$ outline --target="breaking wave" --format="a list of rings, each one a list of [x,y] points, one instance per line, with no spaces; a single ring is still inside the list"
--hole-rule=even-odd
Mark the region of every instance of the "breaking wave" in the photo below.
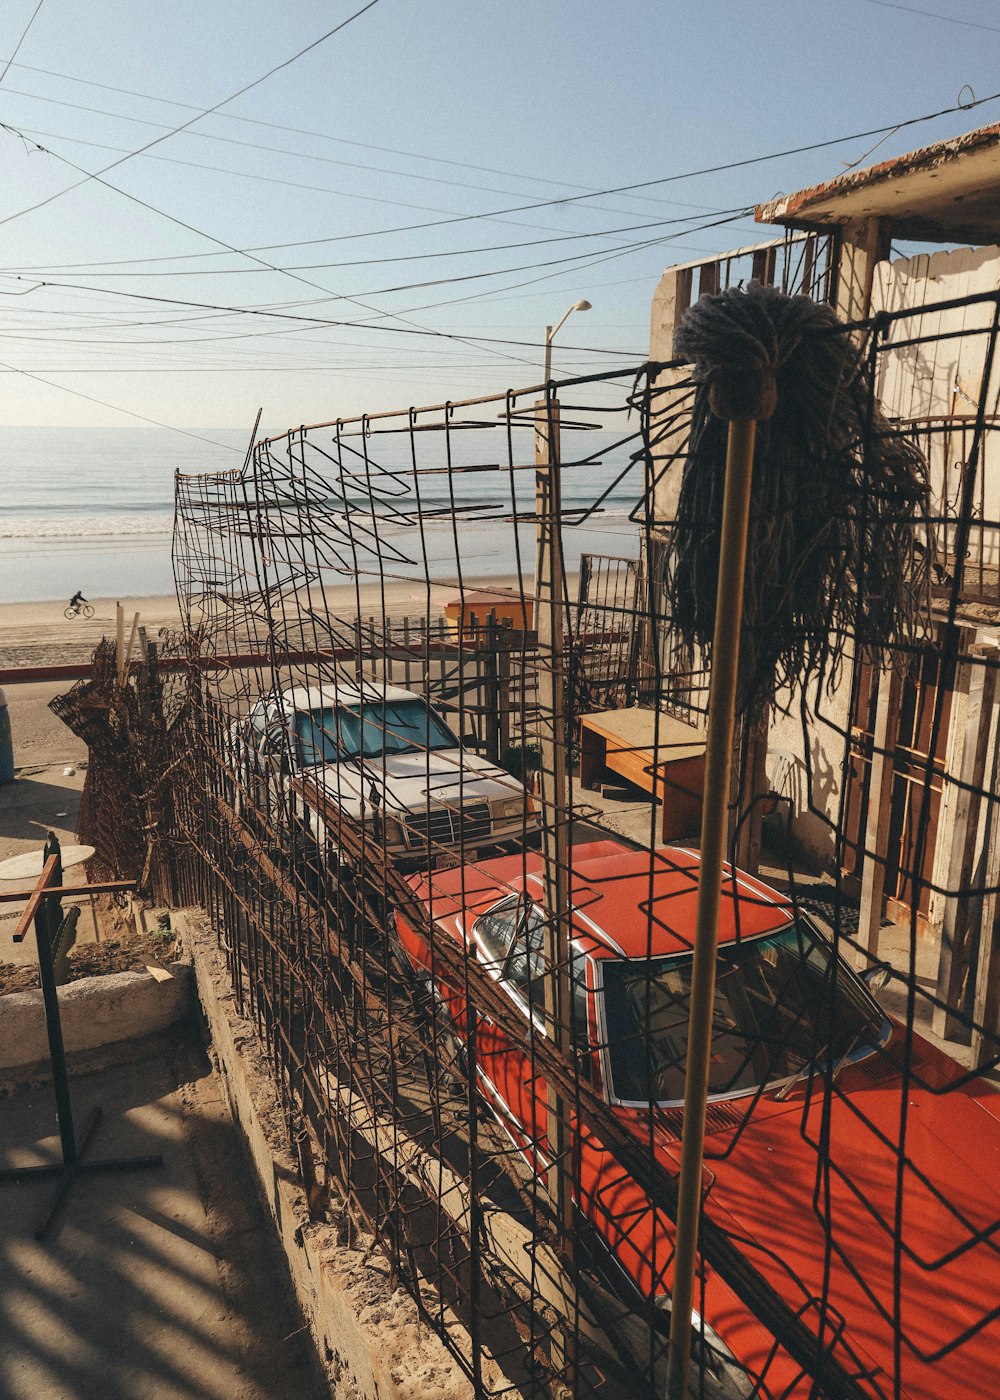
[[[170,536],[173,526],[173,513],[113,514],[98,516],[62,516],[58,515],[0,518],[0,539],[42,539],[84,541],[92,538],[111,539],[126,537]]]

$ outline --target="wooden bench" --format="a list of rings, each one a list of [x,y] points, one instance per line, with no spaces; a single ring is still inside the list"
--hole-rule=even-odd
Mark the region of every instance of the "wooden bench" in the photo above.
[[[705,732],[672,716],[638,707],[581,716],[580,721],[580,782],[584,788],[596,788],[608,770],[652,794],[662,805],[661,839],[665,842],[699,835],[704,777]]]

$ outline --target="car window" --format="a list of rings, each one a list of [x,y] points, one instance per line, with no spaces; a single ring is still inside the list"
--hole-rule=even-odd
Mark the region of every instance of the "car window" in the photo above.
[[[709,1094],[746,1093],[761,1085],[788,1079],[814,1062],[838,1059],[878,1047],[889,1033],[889,1025],[855,974],[803,920],[784,931],[724,947],[718,953]],[[602,965],[606,1038],[614,1096],[624,1102],[667,1102],[683,1100],[690,1000],[691,955],[647,959],[606,959]]]
[[[530,904],[526,908],[522,904],[522,917],[502,976],[535,1011],[544,1010],[546,962],[544,950],[545,917],[538,905]],[[586,959],[575,946],[571,944],[570,955],[572,986],[572,1034],[575,1043],[582,1045],[586,1042],[588,1023]]]
[[[247,723],[253,737],[259,739],[263,737],[267,722],[267,707],[263,702],[259,702],[250,712]]]
[[[296,712],[294,726],[300,761],[304,766],[339,762],[345,756],[338,746],[336,713],[332,707]]]
[[[527,917],[521,919],[503,973],[503,978],[516,988],[523,997],[533,1005],[542,1006],[544,1002],[544,985],[545,963],[543,947],[545,921],[537,907],[531,904],[526,911]]]
[[[516,896],[503,901],[478,918],[473,925],[472,931],[482,955],[482,961],[487,965],[502,966],[513,941],[522,907],[521,902]]]
[[[422,700],[415,699],[388,703],[376,702],[349,706],[325,707],[296,713],[295,728],[301,763],[305,764],[338,763],[358,756],[368,758],[389,754],[430,751],[457,748],[459,743],[445,725]]]
[[[372,757],[387,754],[432,751],[458,747],[458,742],[444,724],[422,700],[414,699],[391,702],[374,702],[341,708],[338,713],[339,743],[346,755]]]

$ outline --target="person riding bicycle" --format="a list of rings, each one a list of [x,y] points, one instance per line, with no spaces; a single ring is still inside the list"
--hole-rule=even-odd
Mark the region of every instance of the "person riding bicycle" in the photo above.
[[[87,601],[81,591],[77,591],[70,600],[69,605],[71,608],[78,609]]]

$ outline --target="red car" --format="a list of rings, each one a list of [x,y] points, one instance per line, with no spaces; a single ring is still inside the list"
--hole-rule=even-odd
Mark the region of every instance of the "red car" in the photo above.
[[[728,868],[724,874],[706,1146],[706,1216],[735,1243],[750,1265],[813,1332],[822,1327],[831,1356],[863,1396],[961,1400],[1000,1395],[1000,1095],[915,1034],[905,1080],[905,1029],[882,1012],[865,985],[806,916],[761,882]],[[699,857],[676,848],[636,851],[605,841],[573,848],[571,874],[573,1023],[580,1073],[667,1170],[677,1176]],[[476,1063],[480,1089],[515,1143],[536,1171],[547,1165],[546,1085],[532,1071],[528,1017],[543,1035],[543,894],[540,857],[518,855],[410,879],[442,937],[455,940],[494,978],[526,1018],[524,1035],[515,1042],[487,1018],[478,1022]],[[576,1203],[641,1298],[665,1304],[671,1287],[672,1223],[597,1138],[573,1120],[581,1170]],[[704,1265],[704,1333],[727,1394],[801,1398],[816,1393],[811,1381],[709,1264]],[[430,977],[431,950],[422,936],[397,914],[398,940],[417,973]],[[456,988],[437,983],[436,1000],[461,1041],[468,1025],[464,998]]]

